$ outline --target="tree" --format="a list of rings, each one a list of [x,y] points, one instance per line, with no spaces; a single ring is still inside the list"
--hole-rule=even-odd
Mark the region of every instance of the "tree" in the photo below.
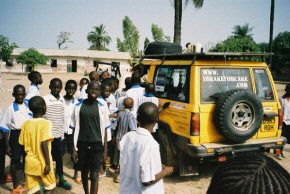
[[[249,27],[249,24],[245,23],[247,24],[242,25],[244,26],[237,25],[232,29],[234,29],[233,33],[232,31],[233,37],[237,38],[241,38],[245,37],[252,38],[252,35],[254,35],[249,33],[253,30],[253,27]]]
[[[31,48],[21,53],[16,59],[17,63],[26,64],[26,65],[30,65],[32,66],[32,70],[34,70],[35,66],[36,65],[40,64],[41,65],[46,65],[48,61],[48,57],[40,53],[35,49],[33,48]]]
[[[275,0],[271,0],[271,4],[270,19],[270,28],[269,43],[269,50],[272,54],[273,50],[272,44],[273,42],[273,35],[274,19],[275,4]],[[272,56],[270,56],[270,60],[269,65],[271,69],[272,61]]]
[[[67,43],[72,43],[74,42],[70,40],[70,37],[72,33],[68,32],[60,32],[60,35],[57,36],[57,44],[59,49],[63,49],[67,49],[67,46],[66,46],[62,48],[60,47],[63,45]]]
[[[94,27],[95,30],[88,33],[87,38],[87,40],[91,43],[90,50],[95,50],[106,51],[108,50],[107,46],[109,45],[111,41],[111,37],[108,34],[105,29],[105,27],[102,23],[101,25],[97,26]]]
[[[139,41],[140,35],[139,37],[139,32],[136,27],[133,23],[128,16],[125,16],[124,20],[123,18],[123,26],[122,24],[123,30],[123,34],[124,38],[123,42],[120,38],[117,38],[117,47],[119,51],[124,52],[130,52],[131,55],[134,61],[135,61],[140,52],[139,49]]]
[[[236,37],[238,38],[233,37],[229,37],[229,38],[215,45],[210,51],[217,52],[260,52],[260,48],[258,44],[250,37]]]
[[[272,59],[272,69],[275,70],[279,70],[285,66],[286,64],[290,65],[290,32],[287,31],[279,33],[274,39],[273,42],[273,49],[274,55]]]
[[[181,43],[181,32],[182,14],[182,0],[174,0],[174,9],[175,13],[174,20],[174,43]],[[191,0],[192,4],[193,2],[194,7],[198,9],[202,7],[204,1],[202,0]],[[185,0],[185,7],[187,6],[190,0]]]
[[[164,36],[163,30],[162,28],[155,24],[152,24],[151,28],[152,36],[154,41],[169,42],[170,42],[170,37],[165,35]]]
[[[150,40],[146,37],[144,41],[144,51],[145,49],[150,42]]]
[[[14,43],[10,44],[9,41],[8,37],[6,37],[2,35],[0,35],[0,60],[5,61],[7,65],[9,63],[8,60],[9,60],[14,48],[19,47]]]

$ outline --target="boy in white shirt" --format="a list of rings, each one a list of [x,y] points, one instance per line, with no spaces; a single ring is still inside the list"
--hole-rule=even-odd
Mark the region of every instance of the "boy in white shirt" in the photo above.
[[[62,139],[64,138],[65,128],[64,105],[65,101],[63,97],[60,93],[62,89],[62,81],[58,78],[53,78],[50,82],[49,89],[50,87],[51,93],[43,97],[45,101],[46,105],[46,113],[44,117],[46,119],[50,120],[52,123],[52,135],[54,139],[52,143],[52,157],[53,159],[56,163],[56,175],[58,176],[59,180],[57,186],[63,188],[67,190],[71,190],[72,188],[71,184],[64,179],[63,167],[62,148]]]
[[[23,192],[24,190],[21,185],[21,183],[17,176],[17,170],[23,170],[23,162],[20,161],[24,159],[25,154],[23,146],[19,144],[19,141],[18,141],[23,123],[33,117],[27,105],[24,100],[25,96],[25,87],[19,84],[14,86],[12,95],[16,100],[8,107],[7,111],[3,117],[1,124],[1,128],[6,134],[7,150],[7,154],[11,156],[10,172],[12,176],[13,180],[13,192]]]
[[[41,74],[37,71],[33,71],[28,74],[28,79],[30,80],[31,84],[31,86],[27,89],[26,93],[26,97],[25,98],[27,101],[34,96],[40,96],[40,94],[39,87],[37,87],[43,83],[43,80]]]
[[[66,82],[65,89],[66,93],[64,97],[65,101],[65,113],[64,111],[65,117],[65,137],[63,141],[62,142],[63,149],[63,153],[67,153],[72,154],[73,152],[73,130],[70,126],[72,115],[74,111],[75,105],[79,102],[74,96],[77,90],[77,82],[74,80],[69,80]],[[81,179],[78,175],[78,172],[79,168],[77,163],[75,163],[72,159],[74,172],[74,177],[73,177],[76,183],[81,184]]]

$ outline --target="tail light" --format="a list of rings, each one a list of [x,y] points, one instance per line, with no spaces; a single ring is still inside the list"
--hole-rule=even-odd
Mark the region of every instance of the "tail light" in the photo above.
[[[200,114],[198,113],[192,113],[191,118],[190,133],[191,136],[199,136],[200,134]]]
[[[278,126],[279,124],[278,128],[281,129],[282,129],[283,121],[283,113],[281,109],[279,109],[278,112],[278,117],[279,115],[278,120]]]

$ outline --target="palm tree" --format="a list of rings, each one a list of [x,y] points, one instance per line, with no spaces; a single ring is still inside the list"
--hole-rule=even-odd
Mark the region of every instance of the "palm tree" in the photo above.
[[[174,23],[174,43],[181,43],[181,31],[182,13],[182,0],[174,0],[174,8],[175,12]],[[203,0],[191,0],[195,8],[199,9],[200,8],[203,6]],[[185,7],[187,6],[190,0],[185,0]]]
[[[88,33],[87,40],[91,43],[90,50],[98,50],[102,51],[105,50],[109,50],[105,47],[111,42],[111,38],[105,30],[105,26],[102,24],[98,26],[95,26],[94,28],[95,30]]]
[[[270,19],[270,29],[269,44],[269,52],[271,52],[272,54],[273,48],[272,50],[273,34],[274,18],[275,4],[275,0],[271,0],[271,4]],[[269,65],[271,69],[272,57],[272,56],[270,56],[270,58]]]
[[[253,30],[253,27],[249,27],[249,24],[245,23],[247,24],[242,25],[244,26],[237,25],[232,29],[234,29],[233,33],[232,31],[233,37],[238,38],[243,38],[245,37],[252,38],[252,35],[254,35],[249,33]]]

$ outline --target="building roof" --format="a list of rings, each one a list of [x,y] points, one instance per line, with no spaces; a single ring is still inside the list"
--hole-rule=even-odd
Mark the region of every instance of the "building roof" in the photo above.
[[[131,59],[130,53],[126,52],[106,51],[86,50],[79,50],[59,49],[35,49],[39,52],[43,54],[48,57],[78,57],[87,58],[108,59],[112,59],[127,60]],[[23,51],[28,50],[28,48],[15,48],[13,51],[12,56],[19,56]]]

